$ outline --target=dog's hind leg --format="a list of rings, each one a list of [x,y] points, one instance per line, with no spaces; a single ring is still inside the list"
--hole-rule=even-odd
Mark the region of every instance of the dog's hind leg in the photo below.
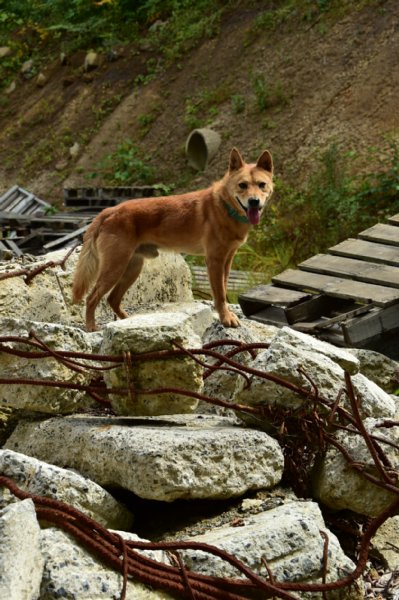
[[[123,276],[131,257],[131,253],[126,253],[122,246],[118,253],[114,248],[112,255],[103,253],[100,257],[100,262],[97,280],[87,299],[86,308],[86,327],[88,331],[96,331],[95,316],[95,311],[99,302],[103,296],[115,287]]]
[[[129,315],[119,306],[124,295],[129,288],[137,279],[143,267],[144,261],[144,256],[140,254],[133,254],[124,272],[108,297],[108,302],[115,314],[121,318],[125,318]]]

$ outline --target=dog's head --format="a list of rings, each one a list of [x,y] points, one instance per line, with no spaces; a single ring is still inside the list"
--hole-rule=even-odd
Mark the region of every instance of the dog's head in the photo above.
[[[237,149],[233,148],[230,154],[229,167],[226,179],[226,184],[230,198],[234,200],[238,212],[246,216],[250,224],[255,225],[259,223],[261,213],[271,196],[273,191],[273,161],[270,152],[266,150],[261,154],[255,164],[249,164],[245,163]]]

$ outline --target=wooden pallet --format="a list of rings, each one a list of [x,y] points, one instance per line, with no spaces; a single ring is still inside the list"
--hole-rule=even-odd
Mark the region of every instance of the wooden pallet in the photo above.
[[[380,223],[360,233],[356,239],[348,239],[329,249],[327,253],[314,256],[301,263],[297,269],[289,269],[274,277],[269,285],[256,287],[240,295],[239,301],[245,315],[257,321],[278,325],[289,325],[296,329],[308,332],[342,346],[371,347],[383,337],[399,332],[399,214],[388,219],[388,223]]]
[[[68,208],[96,210],[97,211],[109,206],[113,206],[125,200],[129,199],[146,198],[157,195],[157,188],[153,186],[121,186],[117,187],[107,187],[87,188],[83,187],[75,188],[64,188],[64,206]]]
[[[29,192],[17,185],[14,185],[0,197],[0,212],[5,211],[20,215],[32,215],[40,213],[45,214],[46,210],[51,209],[51,205],[35,196],[34,194]]]
[[[157,186],[129,186],[89,188],[81,187],[64,190],[64,205],[69,211],[52,214],[53,207],[15,184],[0,199],[0,257],[5,253],[12,253],[18,256],[24,252],[39,254],[79,242],[93,217],[101,210],[106,207],[113,206],[127,199],[142,198],[153,196],[160,193]]]
[[[264,280],[264,276],[262,274],[236,270],[231,270],[228,283],[228,292],[240,292],[245,289]],[[210,286],[206,267],[190,265],[190,267],[193,278],[193,289],[202,292],[210,293]]]

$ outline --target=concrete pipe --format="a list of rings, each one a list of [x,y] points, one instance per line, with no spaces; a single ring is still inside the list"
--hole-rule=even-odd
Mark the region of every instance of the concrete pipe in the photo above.
[[[221,142],[221,136],[213,130],[208,128],[194,129],[189,135],[186,142],[186,154],[189,164],[196,169],[201,171],[205,170],[211,160],[218,150]]]

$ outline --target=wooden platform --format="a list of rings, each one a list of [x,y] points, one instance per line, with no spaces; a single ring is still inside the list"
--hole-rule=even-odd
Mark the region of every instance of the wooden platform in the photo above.
[[[289,269],[274,277],[271,284],[258,286],[238,296],[244,314],[254,320],[280,326],[289,325],[296,329],[307,332],[342,346],[371,347],[384,337],[399,333],[399,214],[389,218],[387,223],[380,223],[360,233],[356,239],[348,239],[330,248],[327,253],[314,256],[301,263],[297,269]]]

